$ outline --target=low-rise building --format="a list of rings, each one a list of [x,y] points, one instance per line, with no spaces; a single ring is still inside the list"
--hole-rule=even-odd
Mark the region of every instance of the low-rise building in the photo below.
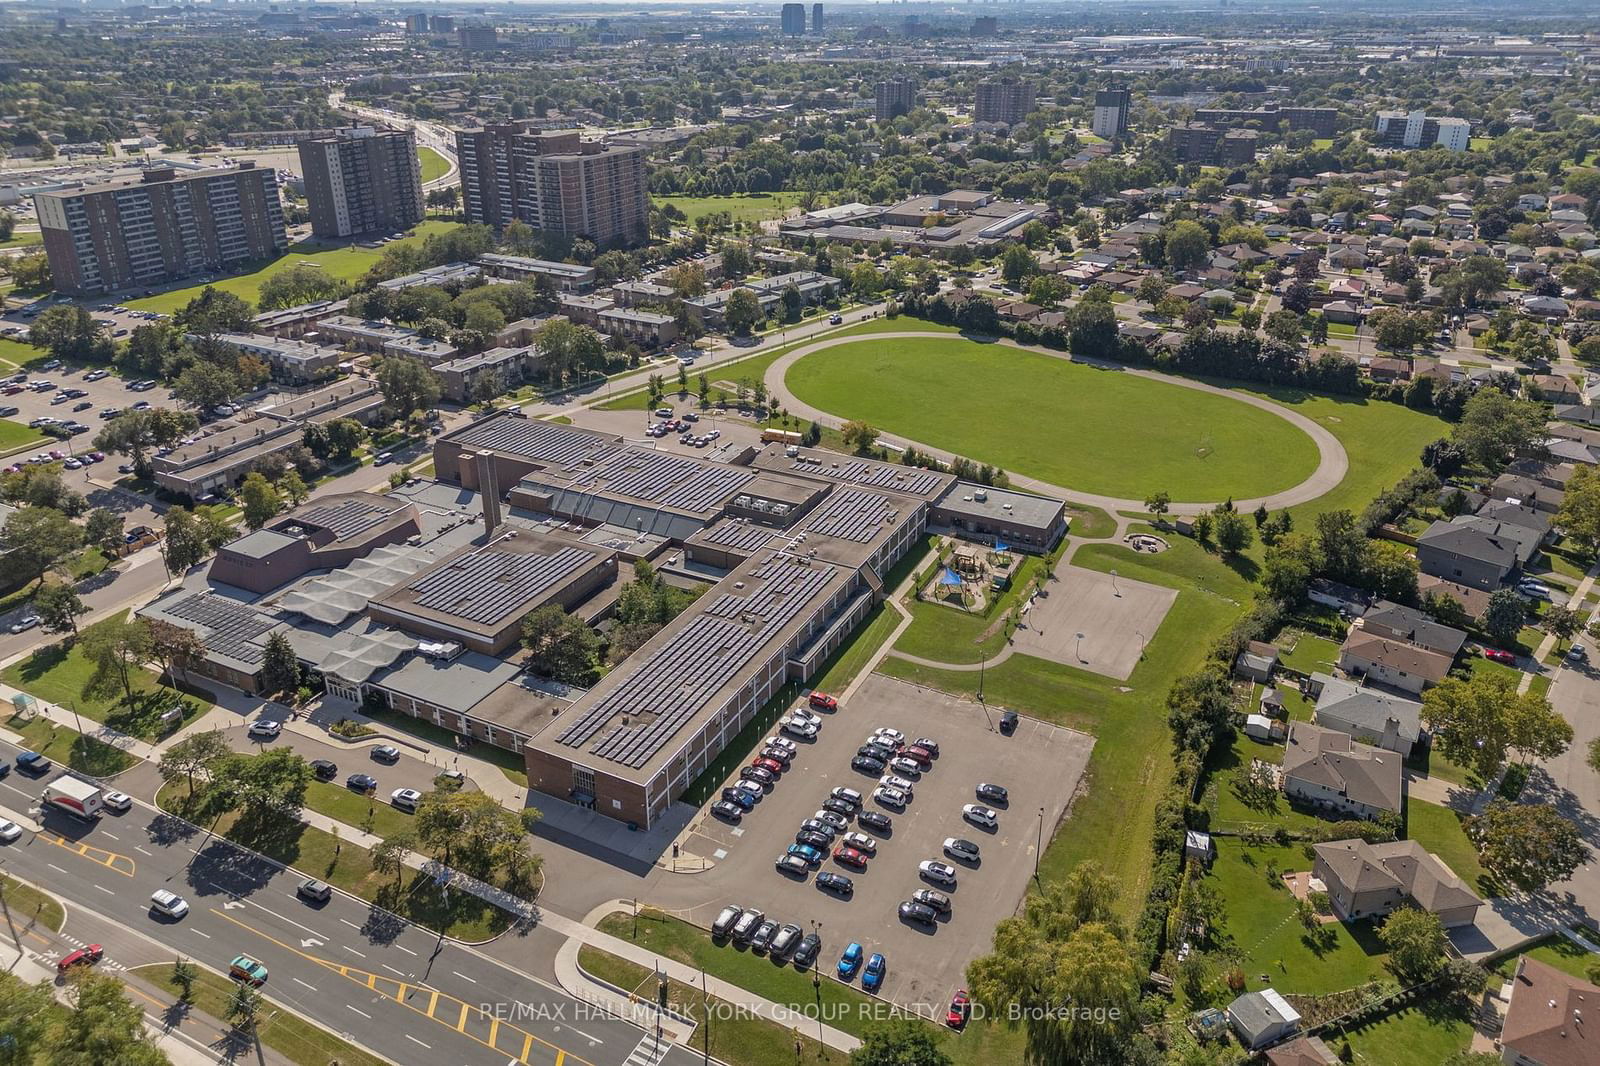
[[[1403,758],[1396,753],[1353,742],[1348,734],[1304,722],[1290,722],[1283,762],[1282,787],[1288,797],[1327,812],[1372,820],[1387,814],[1399,814],[1403,799]]]
[[[1340,650],[1338,667],[1346,673],[1366,679],[1370,683],[1382,685],[1415,695],[1420,694],[1425,687],[1437,684],[1445,679],[1452,664],[1452,658],[1405,641],[1353,627]]]
[[[315,381],[335,372],[344,357],[339,349],[307,341],[252,334],[230,334],[220,334],[218,340],[236,348],[242,353],[260,359],[268,364],[275,379],[293,384],[302,384]]]
[[[1362,742],[1409,757],[1414,747],[1422,741],[1421,704],[1415,700],[1322,673],[1311,675],[1308,694],[1317,700],[1313,718],[1318,725],[1345,733]]]
[[[1590,1066],[1600,1060],[1600,1023],[1594,1016],[1600,1008],[1600,988],[1528,955],[1518,957],[1499,1039],[1504,1066]]]
[[[1474,921],[1481,901],[1442,861],[1411,839],[1375,844],[1356,839],[1316,844],[1312,875],[1324,883],[1335,913],[1344,921],[1380,918],[1407,904],[1438,915],[1445,928],[1468,925]]]
[[[1229,1021],[1243,1046],[1252,1051],[1260,1049],[1281,1040],[1297,1031],[1302,1017],[1276,990],[1268,988],[1260,991],[1245,993],[1230,1003],[1226,1010]]]
[[[535,345],[518,347],[498,347],[442,363],[433,368],[440,378],[442,396],[458,404],[470,403],[478,398],[475,391],[481,378],[491,374],[498,375],[499,387],[497,393],[520,382],[535,369],[543,354]]]
[[[597,273],[594,267],[497,253],[486,253],[475,260],[488,276],[512,280],[529,280],[542,277],[547,278],[559,293],[584,293],[592,290],[596,284]]]

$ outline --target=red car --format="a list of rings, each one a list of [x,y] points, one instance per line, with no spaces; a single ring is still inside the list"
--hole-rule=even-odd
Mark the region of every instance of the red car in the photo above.
[[[971,1013],[971,1004],[967,991],[960,988],[954,995],[947,1013],[946,1023],[950,1027],[959,1031],[967,1024]]]
[[[63,957],[58,963],[58,972],[65,973],[78,965],[92,965],[98,962],[103,956],[103,949],[101,945],[94,944],[84,948],[78,949]]]
[[[838,702],[834,696],[818,691],[813,691],[808,698],[810,706],[830,711],[837,710]]]
[[[910,758],[920,765],[924,770],[931,768],[931,753],[926,749],[918,745],[912,745],[904,750],[901,754],[906,757]]]
[[[1483,648],[1483,657],[1495,662],[1510,665],[1515,665],[1515,657],[1512,653],[1502,650],[1489,648]]]
[[[834,853],[834,859],[839,862],[853,866],[859,869],[864,869],[867,865],[868,858],[866,854],[856,848],[840,846]]]
[[[780,763],[773,759],[763,757],[754,761],[753,765],[767,770],[774,775],[781,774],[783,768]]]

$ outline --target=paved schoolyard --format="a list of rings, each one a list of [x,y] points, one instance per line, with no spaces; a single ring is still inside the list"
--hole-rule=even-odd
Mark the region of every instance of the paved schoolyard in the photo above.
[[[1178,595],[1175,589],[1072,566],[1057,567],[1054,581],[1047,582],[1023,615],[1024,625],[1016,630],[1012,642],[1017,651],[1121,679],[1127,679],[1141,657],[1145,643],[1154,635]]]
[[[966,963],[989,949],[995,922],[1016,911],[1033,873],[1040,834],[1047,840],[1074,792],[1094,741],[1084,734],[1024,718],[1015,735],[1003,736],[988,724],[999,713],[943,693],[874,675],[826,722],[816,743],[803,744],[793,764],[737,828],[704,816],[685,846],[716,861],[711,871],[661,884],[665,904],[704,927],[728,901],[760,908],[776,919],[811,929],[814,921],[823,923],[822,973],[829,976],[843,946],[853,940],[886,956],[889,970],[883,995],[903,1005],[942,1012],[953,989],[964,984]],[[926,735],[940,742],[941,756],[916,784],[914,799],[903,812],[866,802],[894,819],[891,833],[876,833],[878,851],[864,872],[827,860],[819,868],[847,873],[855,883],[854,896],[845,900],[814,886],[814,873],[802,880],[779,874],[772,864],[792,841],[799,822],[812,815],[833,786],[844,785],[869,795],[877,780],[853,771],[849,764],[858,747],[878,725],[898,728],[910,738]],[[900,922],[896,907],[918,887],[945,890],[954,900],[953,914],[930,929]],[[982,780],[1006,786],[1011,796],[992,832],[963,821],[962,805],[977,801],[972,788]],[[918,877],[918,862],[935,857],[958,868],[956,889],[929,884]],[[942,841],[954,835],[978,843],[982,862],[967,867],[941,856]]]

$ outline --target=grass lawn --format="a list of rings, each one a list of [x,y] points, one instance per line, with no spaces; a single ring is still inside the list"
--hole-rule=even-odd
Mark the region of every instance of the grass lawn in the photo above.
[[[24,424],[7,419],[0,419],[0,455],[9,455],[15,451],[34,449],[45,441],[44,435]]]
[[[376,248],[363,248],[352,245],[329,246],[307,241],[291,247],[288,252],[274,260],[256,266],[248,272],[218,279],[211,287],[240,296],[253,304],[257,299],[261,283],[277,273],[303,263],[318,264],[339,280],[355,281],[378,261],[382,251]],[[148,310],[171,315],[201,293],[206,286],[197,284],[147,298],[127,301],[126,306],[136,310]],[[457,223],[427,220],[410,231],[406,240],[418,243],[429,234],[447,232],[455,228]]]
[[[945,663],[975,663],[994,655],[1005,645],[1005,634],[1002,628],[980,640],[988,629],[1014,607],[1024,589],[1043,564],[1039,558],[1028,556],[1024,558],[1008,590],[990,602],[986,611],[968,610],[946,603],[912,602],[908,604],[914,620],[896,643],[895,649],[904,653]]]
[[[1295,639],[1293,651],[1280,654],[1280,662],[1288,668],[1308,674],[1319,672],[1329,672],[1338,659],[1340,643],[1314,634],[1300,631]]]
[[[390,712],[363,713],[387,727],[416,737],[438,747],[442,755],[453,751],[459,735],[429,722],[403,714]],[[515,753],[488,743],[476,742],[471,746],[470,755],[491,763],[498,767],[505,777],[521,787],[527,787],[526,762]]]
[[[20,930],[36,924],[59,933],[65,922],[65,910],[55,898],[11,877],[0,873],[0,881],[4,886],[5,897],[13,920]]]
[[[38,231],[15,233],[12,237],[0,242],[0,249],[7,249],[42,244],[42,233]]]
[[[1435,999],[1422,1001],[1415,1005],[1366,1023],[1346,1033],[1354,1055],[1353,1062],[1359,1066],[1436,1066],[1471,1044],[1472,1027],[1458,1008]],[[1337,1052],[1344,1038],[1324,1032],[1324,1043]]]
[[[395,808],[381,793],[369,796],[359,795],[348,788],[322,781],[313,781],[308,789],[305,804],[307,808],[383,838],[387,838],[397,833],[411,830],[415,824],[415,817]]]
[[[1066,507],[1070,533],[1074,536],[1089,539],[1099,539],[1110,537],[1116,530],[1116,519],[1104,510],[1084,504],[1069,503]]]
[[[1097,369],[1051,356],[962,338],[870,341],[830,348],[791,366],[786,383],[804,401],[843,417],[861,418],[886,430],[1080,491],[1140,498],[1158,488],[1183,501],[1263,494],[1297,485],[1317,467],[1317,451],[1309,437],[1274,415],[1223,397],[1131,374]],[[1034,412],[1030,433],[1011,431],[1017,410]],[[1265,451],[1275,456],[1269,469],[1257,461]],[[960,411],[948,407],[947,398],[961,396]]]
[[[369,850],[299,821],[276,821],[269,832],[253,832],[239,825],[239,812],[216,813],[203,789],[191,798],[183,781],[163,786],[157,796],[158,805],[243,846],[251,848],[301,872],[326,881],[412,921],[469,942],[482,941],[500,933],[512,923],[510,914],[464,891],[450,892],[447,904],[429,876],[407,868],[398,884],[393,876],[374,872]]]
[[[443,176],[449,169],[450,165],[448,160],[434,149],[424,146],[419,146],[417,150],[421,173],[421,179],[424,184],[431,182]]]
[[[1452,870],[1485,898],[1500,895],[1502,890],[1479,862],[1476,850],[1466,833],[1456,812],[1445,807],[1412,798],[1407,801],[1407,837],[1416,841],[1438,857]]]
[[[1574,977],[1587,980],[1587,969],[1600,961],[1600,956],[1590,952],[1563,935],[1554,933],[1538,941],[1523,951],[1507,956],[1496,964],[1492,972],[1507,980],[1514,975],[1518,958],[1522,955],[1528,955]],[[1579,929],[1579,933],[1592,940],[1595,931]]]
[[[45,350],[8,338],[0,338],[0,361],[13,368],[20,367],[34,360],[44,360],[49,357]]]
[[[13,714],[5,723],[8,728],[21,735],[25,747],[80,772],[96,777],[109,777],[128,769],[138,761],[135,757],[94,738],[81,735],[72,729],[55,725],[47,719],[35,717],[24,723]]]
[[[1284,752],[1282,745],[1259,743],[1236,731],[1234,745],[1214,756],[1209,769],[1207,799],[1212,811],[1211,825],[1215,829],[1235,829],[1247,826],[1282,826],[1292,832],[1311,833],[1328,823],[1314,814],[1292,807],[1283,793],[1273,792],[1271,806],[1253,807],[1243,801],[1233,787],[1239,773],[1255,759],[1281,765]]]
[[[333,1061],[345,1066],[382,1066],[387,1061],[335,1036],[285,1007],[276,1010],[264,1011],[267,1020],[258,1022],[256,1031],[261,1043],[299,1066],[324,1066]],[[222,975],[197,966],[190,1002],[193,1008],[225,1023],[236,984]],[[137,966],[130,973],[180,999],[183,989],[172,980],[172,967],[168,964]],[[271,999],[270,989],[265,993]]]
[[[131,673],[135,695],[131,702],[119,691],[111,696],[84,693],[95,666],[82,649],[81,639],[69,648],[62,642],[41,646],[28,656],[0,670],[0,679],[43,700],[76,711],[79,715],[141,739],[151,740],[182,727],[207,708],[201,701],[158,682],[155,673],[139,668]],[[181,721],[164,724],[159,716],[181,703],[184,711]],[[100,626],[125,620],[126,611],[95,625]]]
[[[698,219],[706,215],[727,211],[734,222],[751,222],[783,217],[790,208],[799,204],[802,194],[798,192],[773,192],[775,193],[704,197],[670,196],[666,197],[652,196],[653,203],[662,207],[672,205],[685,214],[691,225]]]
[[[1210,875],[1225,905],[1219,932],[1235,953],[1253,991],[1269,985],[1282,993],[1316,995],[1349,989],[1383,975],[1384,953],[1370,922],[1331,923],[1324,927],[1334,931],[1328,946],[1314,945],[1296,915],[1296,903],[1288,888],[1274,875],[1270,884],[1266,873],[1270,864],[1278,874],[1310,869],[1311,863],[1301,846],[1249,846],[1230,838],[1217,841],[1218,854]]]

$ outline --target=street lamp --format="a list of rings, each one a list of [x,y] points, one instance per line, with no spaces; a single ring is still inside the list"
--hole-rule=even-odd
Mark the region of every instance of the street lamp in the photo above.
[[[1081,652],[1081,643],[1084,638],[1085,634],[1079,631],[1076,635],[1077,646],[1076,644],[1076,657],[1079,662],[1084,662]]]
[[[1035,865],[1034,878],[1037,884],[1039,876],[1040,857],[1042,852],[1042,829],[1045,811],[1045,809],[1042,805],[1039,809],[1038,827],[1035,858]]]
[[[816,999],[818,1031],[818,1042],[822,1057],[827,1060],[826,1045],[823,1038],[823,1028],[822,1011],[820,999],[820,974],[815,961],[811,967],[813,988]],[[821,939],[822,922],[814,919],[811,922],[815,934]]]

